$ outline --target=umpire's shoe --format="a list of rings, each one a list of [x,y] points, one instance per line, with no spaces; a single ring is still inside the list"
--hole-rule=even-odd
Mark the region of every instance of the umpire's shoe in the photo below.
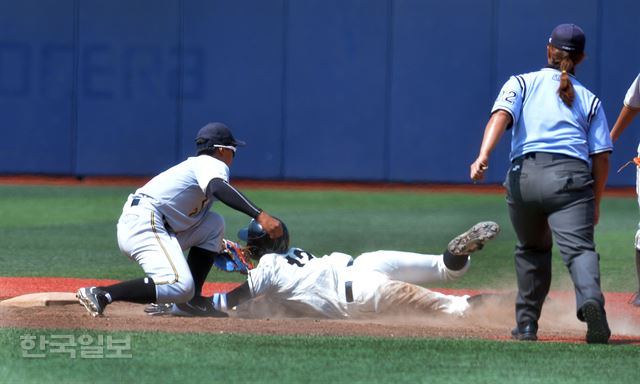
[[[453,255],[458,256],[468,255],[483,248],[484,244],[489,240],[493,239],[499,232],[500,228],[497,223],[490,221],[477,223],[465,232],[459,235],[449,242],[447,250]]]
[[[79,301],[87,310],[90,314],[94,317],[102,316],[102,314],[109,301],[104,291],[96,287],[88,287],[86,288],[81,288],[77,291],[76,296]]]
[[[530,321],[530,322],[519,325],[512,329],[511,333],[512,339],[523,341],[536,341],[538,340],[537,336],[538,326],[536,322]]]
[[[171,314],[175,316],[190,317],[216,317],[220,318],[224,317],[228,317],[228,314],[224,312],[216,310],[213,305],[212,299],[201,296],[197,296],[185,303],[175,304],[171,307]]]
[[[591,299],[585,301],[581,308],[582,316],[587,324],[586,343],[592,343],[607,344],[611,334],[608,324],[605,311],[601,304],[595,300]]]

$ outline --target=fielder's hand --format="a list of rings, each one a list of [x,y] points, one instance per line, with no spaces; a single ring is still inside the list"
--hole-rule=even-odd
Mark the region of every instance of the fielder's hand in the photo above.
[[[276,219],[267,213],[262,211],[255,219],[269,235],[270,239],[276,239],[282,236],[284,232],[283,227],[280,221]]]

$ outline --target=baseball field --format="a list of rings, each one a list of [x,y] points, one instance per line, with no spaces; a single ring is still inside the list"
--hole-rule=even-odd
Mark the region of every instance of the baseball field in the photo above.
[[[381,248],[439,254],[451,238],[481,220],[494,220],[502,226],[502,233],[472,258],[471,270],[461,279],[431,289],[455,293],[497,293],[486,305],[461,320],[434,316],[403,316],[365,321],[282,318],[276,315],[258,319],[232,317],[227,319],[150,317],[143,312],[144,305],[117,303],[108,307],[103,318],[93,318],[78,304],[21,307],[0,305],[0,383],[197,382],[228,383],[338,382],[513,383],[635,383],[640,365],[640,309],[627,304],[637,286],[633,256],[633,238],[639,215],[634,195],[628,191],[609,192],[604,199],[595,239],[601,256],[602,281],[613,335],[610,345],[588,345],[583,342],[586,326],[575,318],[575,302],[569,277],[559,255],[554,255],[552,292],[543,310],[539,343],[510,341],[515,280],[512,252],[515,241],[500,188],[479,187],[423,188],[415,186],[311,186],[248,183],[238,185],[253,201],[283,219],[291,231],[291,243],[319,256],[336,250],[354,255]],[[99,185],[88,182],[57,183],[33,179],[29,186],[11,179],[0,182],[0,300],[36,292],[74,292],[78,287],[140,277],[143,270],[118,252],[114,227],[126,197],[140,181]],[[242,275],[212,271],[204,292],[226,291],[244,280]],[[227,225],[227,237],[235,241],[237,230],[249,221],[245,216],[221,206]]]

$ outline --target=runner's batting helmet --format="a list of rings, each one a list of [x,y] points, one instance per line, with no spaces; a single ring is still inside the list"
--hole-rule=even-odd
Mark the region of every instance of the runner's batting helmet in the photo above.
[[[252,219],[247,227],[241,229],[238,233],[238,237],[242,240],[246,242],[247,247],[254,258],[258,259],[263,255],[269,253],[286,253],[289,248],[289,234],[286,225],[282,221],[283,235],[275,239],[271,239],[269,235],[264,230],[261,225]]]

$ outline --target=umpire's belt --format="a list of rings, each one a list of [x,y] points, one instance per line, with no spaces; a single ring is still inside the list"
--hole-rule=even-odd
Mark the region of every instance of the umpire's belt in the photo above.
[[[532,159],[540,161],[550,161],[568,159],[580,160],[579,158],[557,153],[539,152],[530,152],[514,159],[512,163],[520,162],[525,159]]]
[[[353,282],[351,281],[346,281],[345,284],[345,292],[346,302],[349,303],[353,302]],[[350,260],[347,265],[347,267],[352,266],[353,264],[353,260]]]

